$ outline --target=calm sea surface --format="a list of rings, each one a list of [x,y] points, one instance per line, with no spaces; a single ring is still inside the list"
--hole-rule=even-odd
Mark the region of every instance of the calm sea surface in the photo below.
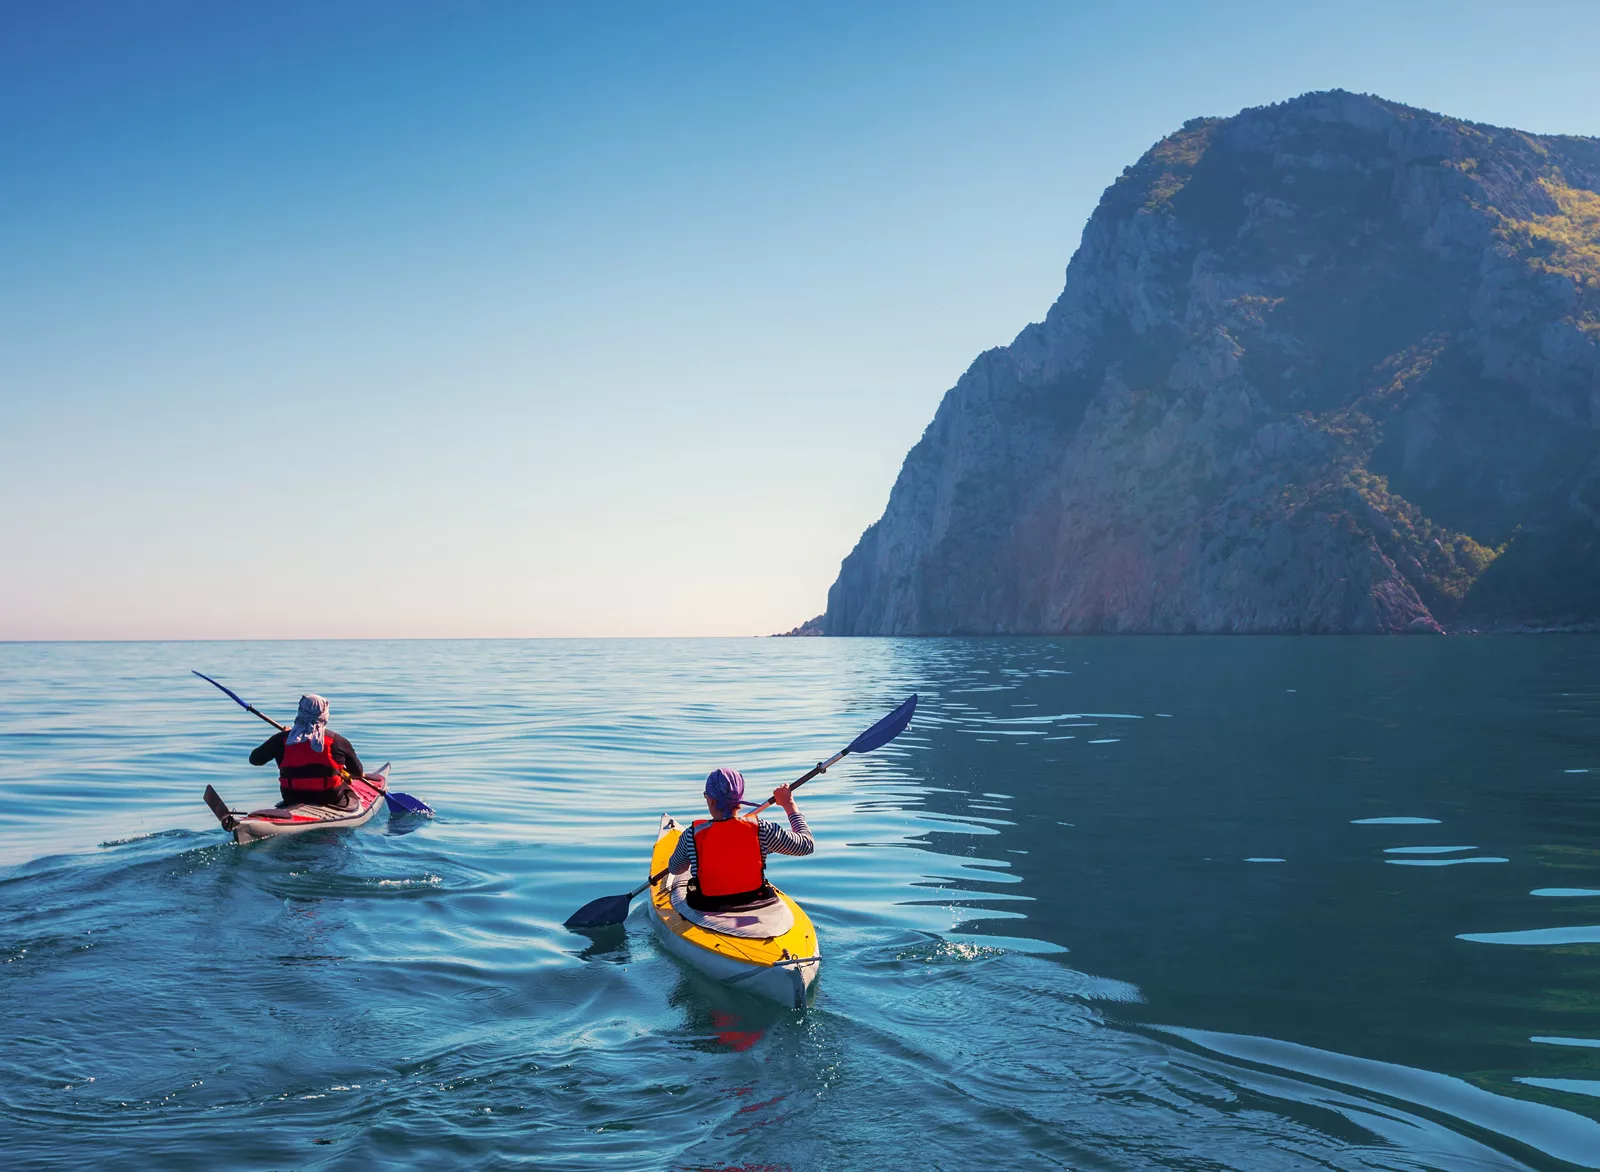
[[[1600,638],[1552,637],[1420,639],[715,640],[0,645],[0,1161],[6,1168],[748,1168],[1405,1169],[1600,1168]],[[913,690],[923,698],[911,731],[885,750],[843,764],[799,793],[820,849],[772,868],[816,920],[826,960],[809,1010],[789,1012],[708,983],[659,951],[637,905],[625,929],[576,936],[560,924],[580,903],[639,883],[661,811],[695,814],[707,769],[727,763],[768,789],[835,751]],[[437,820],[234,846],[200,801],[207,782],[237,807],[274,799],[275,778],[244,759],[269,730],[193,676],[211,673],[282,719],[304,689],[322,692],[369,768],[393,760],[393,785],[436,806]]]

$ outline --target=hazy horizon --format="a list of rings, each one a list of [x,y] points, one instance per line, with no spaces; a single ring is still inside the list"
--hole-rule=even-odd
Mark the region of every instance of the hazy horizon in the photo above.
[[[1600,99],[1587,58],[1600,27],[1593,5],[1356,4],[1328,13],[1254,2],[1205,9],[1165,2],[1127,13],[1065,4],[817,6],[791,11],[619,4],[572,10],[505,4],[312,4],[66,4],[9,14],[0,43],[0,249],[10,277],[0,298],[0,641],[746,636],[784,631],[820,612],[840,561],[882,509],[901,462],[967,364],[1045,314],[1098,197],[1128,163],[1186,121],[1338,87],[1534,133],[1600,134]]]

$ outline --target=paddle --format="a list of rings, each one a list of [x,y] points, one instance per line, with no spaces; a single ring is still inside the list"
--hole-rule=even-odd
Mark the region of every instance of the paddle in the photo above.
[[[890,713],[861,734],[844,749],[827,760],[819,763],[789,786],[792,791],[825,772],[847,755],[871,752],[896,738],[908,726],[919,698],[914,694]],[[582,929],[622,923],[625,919],[632,899],[662,879],[669,872],[664,868],[638,887],[624,894],[602,897],[583,906],[565,921],[564,927]],[[755,808],[755,815],[772,805],[774,800],[770,799]]]
[[[412,813],[430,817],[434,816],[435,811],[423,801],[407,794],[390,791],[386,787],[384,796],[392,813]],[[245,701],[229,688],[212,678],[192,669],[192,673],[207,681],[224,693],[245,710],[282,731],[288,732],[288,726],[283,725]]]

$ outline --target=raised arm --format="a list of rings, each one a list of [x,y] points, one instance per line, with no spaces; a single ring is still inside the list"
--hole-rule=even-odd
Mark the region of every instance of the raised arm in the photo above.
[[[774,822],[764,821],[760,823],[760,841],[764,855],[774,853],[795,856],[804,856],[815,852],[815,842],[804,816],[798,811],[788,785],[778,786],[773,795],[774,801],[786,811],[789,823],[788,829]]]

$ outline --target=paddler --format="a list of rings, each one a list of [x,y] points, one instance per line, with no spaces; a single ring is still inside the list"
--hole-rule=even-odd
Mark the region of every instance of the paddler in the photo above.
[[[309,694],[301,696],[295,721],[289,730],[277,732],[249,754],[251,765],[260,766],[274,760],[279,766],[281,805],[308,804],[334,806],[348,805],[350,796],[349,777],[364,777],[364,769],[349,740],[328,728],[329,702],[319,695]]]
[[[690,906],[703,911],[728,911],[752,908],[776,899],[776,894],[765,881],[764,861],[770,853],[798,856],[811,855],[816,844],[803,815],[797,810],[789,785],[779,785],[771,797],[788,815],[788,829],[775,822],[737,814],[745,792],[745,779],[736,769],[720,768],[707,775],[704,792],[710,819],[698,820],[681,837],[667,867],[674,875],[690,870],[692,877],[685,897]]]

